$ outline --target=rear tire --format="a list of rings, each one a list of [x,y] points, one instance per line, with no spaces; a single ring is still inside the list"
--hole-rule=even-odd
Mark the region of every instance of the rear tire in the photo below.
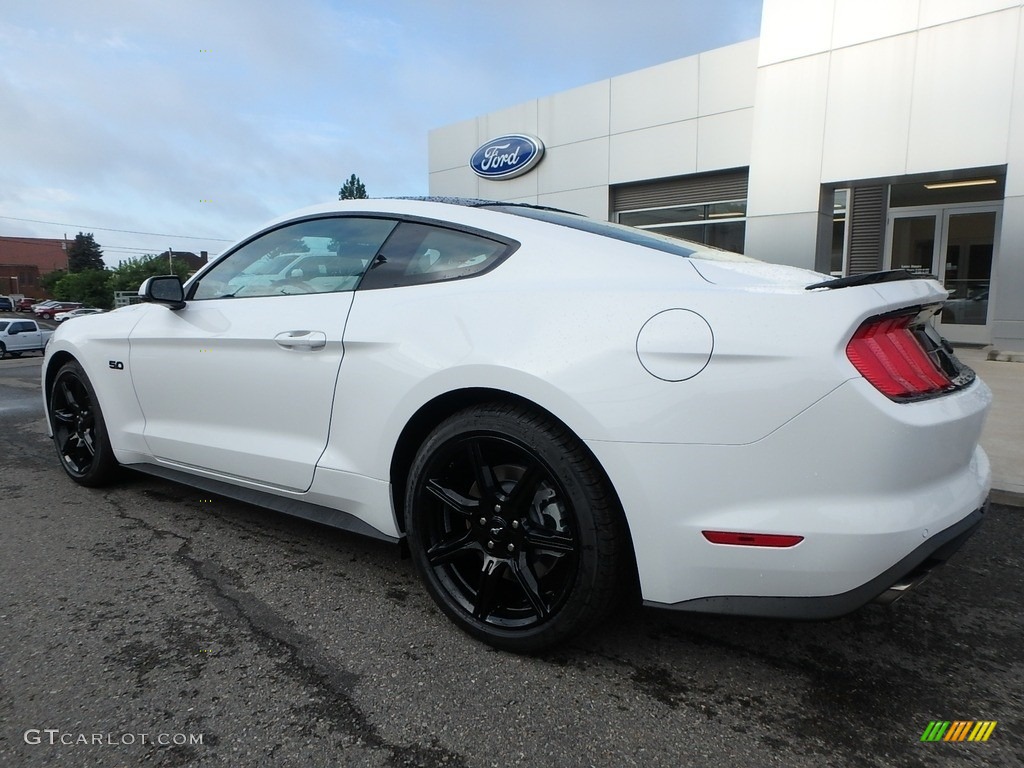
[[[579,439],[555,420],[515,405],[496,403],[472,407],[454,415],[437,427],[423,443],[412,465],[407,486],[405,518],[409,546],[417,570],[436,603],[463,631],[495,647],[521,653],[537,652],[578,634],[602,619],[614,605],[626,575],[628,540],[622,514],[604,477]]]
[[[96,487],[107,484],[112,478],[118,465],[115,459],[96,394],[85,372],[77,361],[69,361],[60,368],[54,380],[48,403],[48,416],[54,437],[54,443],[63,468],[71,479],[83,486]]]

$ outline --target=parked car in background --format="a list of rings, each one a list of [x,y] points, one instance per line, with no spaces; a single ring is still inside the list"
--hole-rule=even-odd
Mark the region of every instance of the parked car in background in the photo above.
[[[43,351],[48,341],[53,336],[53,331],[41,328],[35,320],[6,320],[0,319],[0,360],[10,355],[16,357],[24,352],[37,351]]]
[[[73,481],[91,487],[112,481],[120,465],[407,546],[416,569],[439,608],[466,632],[499,648],[533,653],[600,622],[621,595],[639,592],[646,604],[681,610],[798,618],[828,618],[903,595],[964,542],[983,520],[992,472],[978,441],[992,393],[940,338],[932,322],[948,294],[938,282],[899,271],[835,278],[551,209],[487,201],[375,200],[333,202],[279,219],[241,241],[183,285],[176,276],[150,277],[139,291],[145,303],[57,328],[42,367],[42,389],[58,462]],[[282,252],[304,260],[278,267]]]
[[[0,311],[14,311],[14,303],[10,297],[6,296],[0,296]]]
[[[977,325],[984,325],[987,321],[989,302],[989,289],[986,287],[978,290],[969,292],[966,297],[952,297],[945,302],[942,311],[941,319],[943,323],[951,323]]]
[[[63,312],[59,312],[54,316],[54,320],[59,323],[63,322],[66,320],[88,315],[103,313],[104,309],[94,308],[88,308],[85,307]]]
[[[24,311],[30,311],[31,309],[37,302],[36,298],[24,297],[15,302],[15,311],[19,312]]]
[[[50,299],[29,305],[29,311],[36,313],[44,308],[52,307],[56,307],[61,303],[56,300]]]
[[[54,318],[57,313],[80,308],[84,305],[79,302],[65,302],[55,301],[41,304],[34,307],[32,311],[41,319],[49,320]]]

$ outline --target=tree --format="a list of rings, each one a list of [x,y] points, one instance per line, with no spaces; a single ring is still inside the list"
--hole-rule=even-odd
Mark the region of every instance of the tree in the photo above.
[[[339,190],[339,200],[356,199],[365,199],[368,197],[365,186],[355,174],[352,174]]]
[[[114,269],[109,271],[110,277],[108,285],[111,294],[118,291],[137,291],[141,284],[149,277],[168,274],[168,263],[165,255],[154,255],[150,254],[139,258],[130,258],[122,261],[120,265]],[[187,278],[190,272],[188,265],[182,258],[172,258],[171,263],[173,274],[177,274],[183,281]]]
[[[40,279],[40,285],[47,295],[55,295],[56,285],[68,274],[66,270],[61,269],[42,275]]]
[[[113,295],[109,286],[110,272],[105,269],[83,269],[82,271],[66,274],[54,285],[54,294],[58,300],[80,302],[88,306],[109,309],[113,307]]]
[[[89,269],[100,270],[105,268],[101,248],[95,241],[92,233],[86,234],[80,232],[68,248],[68,271],[74,273]]]

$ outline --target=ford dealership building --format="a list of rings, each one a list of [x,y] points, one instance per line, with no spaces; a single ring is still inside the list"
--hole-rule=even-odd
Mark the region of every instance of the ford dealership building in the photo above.
[[[745,252],[758,258],[844,276],[897,267],[936,275],[952,294],[940,322],[943,334],[954,341],[1024,351],[1024,2],[1020,0],[764,0],[760,38],[604,80],[431,131],[429,138],[430,194],[539,203]]]

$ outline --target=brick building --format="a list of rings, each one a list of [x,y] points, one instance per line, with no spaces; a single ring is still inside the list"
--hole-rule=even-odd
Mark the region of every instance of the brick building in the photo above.
[[[64,240],[26,237],[0,237],[0,294],[5,295],[17,294],[39,298],[44,298],[40,281],[43,276],[56,270],[67,268],[67,254]]]

